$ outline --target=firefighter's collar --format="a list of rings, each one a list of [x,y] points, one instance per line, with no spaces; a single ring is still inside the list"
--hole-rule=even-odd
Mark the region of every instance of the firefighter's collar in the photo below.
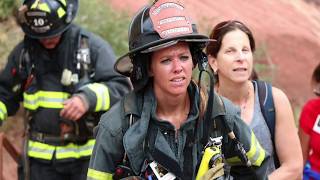
[[[221,115],[226,115],[225,105],[224,104],[222,98],[224,98],[220,96],[216,93],[214,93],[214,98],[213,102],[214,101],[212,105],[213,106],[212,117],[214,118]]]

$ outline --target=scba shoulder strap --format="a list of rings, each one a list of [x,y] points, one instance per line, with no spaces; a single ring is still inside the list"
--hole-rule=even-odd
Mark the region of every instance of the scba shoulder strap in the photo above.
[[[89,34],[86,32],[82,30],[80,30],[78,42],[77,57],[76,55],[77,63],[78,63],[77,66],[82,64],[83,66],[88,65],[90,65],[91,61],[90,57]]]
[[[69,70],[64,70],[62,75],[61,84],[68,86],[74,84],[79,88],[84,85],[90,82],[89,74],[91,73],[92,69],[90,54],[89,34],[81,29],[78,34],[78,38],[75,52],[75,56],[74,61],[76,65],[76,73],[74,74]],[[28,47],[26,47],[30,45],[29,43],[23,47],[20,53],[19,58],[18,64],[20,78],[23,80],[21,87],[27,86],[28,80],[34,71],[35,65],[33,61],[32,55]],[[67,61],[64,65],[67,69]]]
[[[61,80],[61,83],[66,86],[74,85],[74,89],[75,91],[87,84],[90,83],[90,75],[92,71],[92,67],[91,62],[90,53],[89,34],[83,30],[79,30],[78,37],[75,47],[77,47],[76,51],[75,52],[74,63],[76,67],[74,68],[69,69],[67,64],[69,62],[65,62]]]

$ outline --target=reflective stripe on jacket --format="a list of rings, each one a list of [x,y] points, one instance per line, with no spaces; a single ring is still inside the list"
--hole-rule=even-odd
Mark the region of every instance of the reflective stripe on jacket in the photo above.
[[[109,109],[110,107],[110,100],[109,91],[107,87],[105,85],[97,83],[92,83],[94,84],[89,84],[83,87],[82,89],[88,89],[92,91],[95,95],[97,99],[96,105],[94,109],[95,112],[100,111],[104,111]]]
[[[266,153],[265,151],[260,144],[256,138],[252,130],[251,135],[251,139],[250,150],[246,153],[248,157],[252,164],[252,165],[256,166],[260,166],[264,160],[266,155]],[[241,165],[242,163],[239,157],[236,156],[236,157],[229,158],[225,161],[227,161],[229,165]]]
[[[62,92],[42,91],[38,91],[34,93],[33,94],[25,92],[23,95],[24,99],[23,103],[24,107],[30,110],[37,110],[39,107],[44,108],[54,108],[59,109],[63,108],[63,102],[72,96],[68,93]],[[95,109],[95,112],[108,110],[110,106],[110,98],[108,88],[103,84],[97,83],[93,83],[85,86],[83,89],[87,89],[95,93],[97,101]],[[0,113],[2,108],[1,103],[0,105]],[[0,117],[1,119],[1,114]]]
[[[33,111],[38,109],[39,107],[44,108],[55,108],[59,109],[63,108],[63,102],[68,99],[71,95],[68,93],[62,92],[42,91],[37,91],[36,93],[30,94],[26,92],[23,94],[24,98],[24,100],[23,104],[26,109],[33,110]]]
[[[87,180],[112,180],[113,178],[112,179],[113,174],[107,173],[100,171],[99,171],[89,168],[88,171],[87,176]]]
[[[35,141],[29,140],[28,143],[28,156],[30,157],[42,159],[46,160],[50,160],[52,159],[54,154],[55,154],[55,159],[59,160],[60,159],[78,159],[84,157],[90,156],[92,154],[92,150],[94,146],[96,140],[92,139],[87,141],[88,142],[82,145],[78,145],[73,143],[69,143],[68,145],[64,146],[55,146],[42,143]]]

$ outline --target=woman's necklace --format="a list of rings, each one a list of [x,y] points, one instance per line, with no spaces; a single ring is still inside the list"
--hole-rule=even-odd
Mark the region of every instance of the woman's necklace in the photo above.
[[[248,101],[250,94],[250,88],[248,88],[248,91],[246,96],[244,102],[239,104],[239,106],[241,110],[241,111],[245,111],[246,107],[247,107]],[[221,95],[219,91],[220,91],[218,85],[216,88],[216,92]]]

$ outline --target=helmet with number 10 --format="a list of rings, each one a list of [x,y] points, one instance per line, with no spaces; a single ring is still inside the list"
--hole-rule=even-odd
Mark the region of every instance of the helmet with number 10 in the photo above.
[[[20,7],[19,12],[19,21],[21,25],[22,29],[27,36],[38,39],[54,37],[66,31],[75,17],[78,9],[78,0],[25,0],[22,7]]]

